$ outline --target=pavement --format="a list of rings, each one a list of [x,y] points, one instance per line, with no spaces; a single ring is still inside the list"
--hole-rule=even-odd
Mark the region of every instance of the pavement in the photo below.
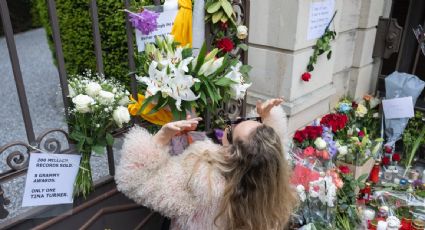
[[[14,35],[21,69],[34,130],[36,137],[47,130],[61,128],[59,129],[67,130],[61,93],[59,78],[57,69],[53,62],[52,54],[48,46],[45,30],[41,28]],[[0,147],[15,141],[21,141],[27,143],[27,139],[12,69],[8,53],[7,45],[4,37],[0,37]],[[10,220],[31,209],[32,208],[21,208],[22,199],[25,182],[25,176],[21,176],[5,183],[1,184],[7,198],[11,200],[11,203],[5,207],[9,211],[9,215],[6,219],[0,220],[0,226]],[[108,167],[106,155],[100,156],[93,156],[91,162],[94,181],[108,174]],[[15,148],[0,154],[0,173],[10,169],[6,162],[6,157],[14,150],[26,151],[21,148]],[[53,133],[51,137],[58,138],[61,142],[63,147],[68,147],[62,136]],[[113,148],[118,150],[119,146]],[[116,156],[116,160],[120,157]]]

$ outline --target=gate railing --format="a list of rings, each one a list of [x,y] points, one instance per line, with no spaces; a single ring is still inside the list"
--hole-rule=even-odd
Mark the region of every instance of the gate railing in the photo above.
[[[67,131],[60,129],[52,129],[48,130],[36,137],[33,126],[23,80],[15,42],[8,8],[6,0],[0,0],[0,13],[5,37],[7,44],[9,56],[11,63],[26,133],[27,142],[21,141],[12,142],[0,147],[0,156],[6,155],[6,163],[9,168],[7,171],[0,173],[0,219],[6,218],[9,214],[4,206],[11,202],[7,198],[10,194],[5,194],[1,188],[2,184],[26,173],[27,171],[29,155],[34,152],[41,150],[52,153],[70,153],[75,152],[73,145],[68,136]],[[52,31],[56,61],[60,82],[62,98],[66,117],[68,113],[67,109],[69,104],[68,97],[68,92],[67,75],[66,71],[58,18],[55,0],[46,0],[49,14],[50,24]],[[96,0],[90,0],[89,8],[91,17],[97,72],[103,74],[104,72],[97,6]],[[134,38],[133,29],[126,14],[125,25],[126,29],[128,49],[128,66],[131,80],[130,84],[131,94],[137,99],[137,84],[135,76],[136,67],[134,55]],[[248,26],[249,12],[249,0],[233,0],[232,4],[238,16],[238,20]],[[223,106],[221,113],[226,114],[245,113],[245,102],[235,102]],[[106,148],[109,170],[109,174],[103,182],[107,181],[111,181],[115,173],[114,157],[112,145]],[[129,127],[115,131],[114,137],[118,137],[127,131]],[[242,56],[242,60],[247,63],[247,52],[240,50],[237,52]],[[212,34],[206,28],[206,40],[211,41]],[[130,0],[124,0],[124,7],[130,9]],[[205,116],[206,127],[210,126],[209,114]],[[50,137],[53,133],[62,135],[62,138]],[[160,0],[154,0],[156,5],[160,4]],[[13,150],[18,146],[23,150]],[[146,220],[145,219],[141,223],[141,227]],[[133,119],[132,123],[137,122]],[[134,209],[133,205],[129,208]]]

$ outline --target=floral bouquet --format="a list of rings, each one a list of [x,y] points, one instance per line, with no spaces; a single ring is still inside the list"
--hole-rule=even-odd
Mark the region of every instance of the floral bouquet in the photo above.
[[[114,140],[111,132],[117,128],[121,128],[125,124],[130,121],[130,116],[127,108],[129,93],[121,84],[112,79],[105,79],[103,76],[87,71],[82,75],[71,76],[68,81],[69,87],[69,96],[71,100],[69,111],[68,122],[70,129],[70,138],[76,142],[77,149],[82,155],[80,166],[74,186],[74,195],[78,195],[82,194],[85,198],[93,188],[93,184],[90,163],[90,158],[93,151],[99,154],[103,153],[107,145],[111,146]]]
[[[244,50],[248,48],[244,41],[248,36],[248,29],[245,25],[236,23],[236,14],[229,0],[208,0],[206,3],[206,20],[211,22],[211,30],[214,35],[213,43],[216,47],[220,49],[219,56],[221,56],[225,54],[233,51],[237,48],[240,48]]]
[[[327,225],[327,227],[331,227],[333,219],[335,208],[337,204],[336,200],[337,190],[343,186],[343,183],[335,169],[333,168],[327,170],[321,167],[316,167],[315,163],[311,164],[310,162],[301,160],[296,162],[291,179],[291,184],[295,187],[301,202],[300,206],[297,212],[297,221],[301,224],[311,223],[314,222]]]
[[[147,44],[144,52],[140,53],[138,58],[139,66],[137,80],[141,83],[141,90],[144,94],[145,100],[138,104],[139,109],[138,114],[145,115],[153,114],[164,109],[171,111],[173,119],[177,120],[186,118],[186,112],[196,108],[201,112],[208,110],[214,112],[220,106],[222,102],[228,102],[231,98],[238,99],[242,99],[251,83],[247,83],[248,77],[248,73],[252,67],[242,64],[239,60],[228,55],[218,58],[216,56],[219,50],[215,49],[208,53],[205,44],[200,51],[198,56],[194,57],[191,48],[178,46],[171,35],[166,37],[156,37],[156,42]],[[149,110],[145,109],[150,105],[155,105]]]

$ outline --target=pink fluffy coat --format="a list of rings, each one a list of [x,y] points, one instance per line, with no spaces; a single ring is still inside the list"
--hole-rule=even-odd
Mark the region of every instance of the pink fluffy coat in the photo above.
[[[214,220],[217,214],[225,184],[225,181],[219,170],[209,163],[208,156],[210,152],[220,151],[222,147],[208,140],[194,142],[181,154],[177,156],[170,156],[168,147],[157,145],[152,139],[152,135],[142,128],[136,126],[125,136],[120,162],[117,168],[115,178],[118,190],[136,202],[154,210],[172,219],[172,229],[191,230],[205,230],[222,229],[223,222],[219,220],[214,225]],[[282,143],[286,143],[286,116],[280,106],[272,109],[270,116],[263,119],[263,123],[274,128],[282,139]]]

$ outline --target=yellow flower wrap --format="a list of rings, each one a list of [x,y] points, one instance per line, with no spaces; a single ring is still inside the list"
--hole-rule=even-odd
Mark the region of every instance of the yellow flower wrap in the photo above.
[[[174,23],[171,34],[174,36],[175,41],[180,43],[182,47],[188,44],[192,47],[192,1],[190,0],[178,0],[179,7],[180,7],[176,17]]]
[[[161,126],[172,121],[173,117],[171,112],[164,109],[161,109],[155,113],[149,114],[148,113],[153,109],[155,105],[151,104],[150,104],[145,107],[145,108],[140,115],[141,117],[149,122],[157,125],[161,125]],[[137,116],[137,112],[139,111],[142,106],[143,102],[145,98],[142,94],[138,94],[138,101],[135,101],[133,97],[131,95],[129,99],[133,102],[128,105],[128,107],[129,113],[133,116]]]

